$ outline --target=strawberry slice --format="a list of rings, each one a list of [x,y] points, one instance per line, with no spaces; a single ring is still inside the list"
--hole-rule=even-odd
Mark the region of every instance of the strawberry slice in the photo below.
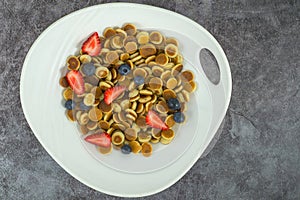
[[[162,120],[157,113],[151,110],[149,110],[147,115],[146,118],[146,123],[150,126],[154,128],[160,129],[162,130],[166,130],[170,129],[168,127]]]
[[[84,93],[85,92],[84,81],[84,80],[81,73],[79,71],[71,70],[73,71],[69,71],[66,76],[68,82],[70,86],[77,95],[80,95]]]
[[[104,132],[102,133],[96,133],[89,135],[86,137],[85,136],[85,141],[90,142],[88,143],[94,144],[98,146],[105,147],[110,147],[111,143],[111,139],[110,135]]]
[[[100,40],[99,36],[97,32],[94,32],[83,44],[81,48],[82,52],[85,53],[86,53],[91,56],[95,56],[99,55],[99,54],[101,50]]]
[[[115,86],[115,87],[107,89],[104,94],[104,100],[107,105],[111,104],[113,101],[114,100],[117,98],[125,91],[126,87],[124,86]]]

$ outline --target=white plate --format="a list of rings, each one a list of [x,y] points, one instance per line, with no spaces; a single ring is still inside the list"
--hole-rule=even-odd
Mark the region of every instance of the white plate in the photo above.
[[[188,171],[201,155],[213,137],[223,119],[229,103],[231,92],[231,77],[229,65],[225,55],[217,41],[201,26],[189,19],[173,12],[150,6],[125,3],[113,3],[95,6],[83,9],[68,15],[54,23],[42,33],[32,46],[25,59],[22,71],[20,90],[22,106],[27,120],[35,135],[46,150],[64,169],[81,182],[97,190],[108,194],[125,197],[150,195],[158,192],[168,187],[177,181]],[[152,157],[148,158],[133,155],[125,156],[118,152],[105,156],[95,152],[94,146],[82,142],[75,125],[66,120],[61,102],[61,89],[58,83],[65,64],[66,57],[76,52],[85,38],[93,31],[101,32],[107,26],[120,26],[125,22],[132,22],[140,28],[154,29],[159,30],[168,36],[175,36],[181,44],[181,50],[186,61],[185,68],[191,68],[195,73],[198,88],[189,104],[188,117],[188,122],[180,127],[173,142],[169,146],[156,145]],[[199,53],[202,48],[208,48],[215,56],[220,68],[220,83],[216,85],[212,84],[205,76],[199,60]]]

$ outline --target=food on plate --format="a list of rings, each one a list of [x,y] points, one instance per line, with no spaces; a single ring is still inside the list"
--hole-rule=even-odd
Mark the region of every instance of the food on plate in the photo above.
[[[66,63],[67,72],[60,78],[59,83],[63,88],[62,94],[67,117],[71,121],[76,121],[85,141],[97,146],[100,153],[109,155],[115,148],[124,154],[140,154],[149,158],[153,153],[154,145],[158,143],[168,145],[176,136],[176,125],[184,123],[187,119],[186,112],[191,95],[196,89],[196,84],[194,74],[191,70],[185,70],[179,43],[176,38],[163,35],[159,30],[140,30],[133,24],[127,23],[120,27],[106,27],[101,35],[94,31],[83,43],[79,53],[68,57]]]

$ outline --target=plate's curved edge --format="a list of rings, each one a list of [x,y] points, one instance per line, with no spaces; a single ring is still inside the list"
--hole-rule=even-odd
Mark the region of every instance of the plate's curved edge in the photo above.
[[[129,3],[118,2],[114,3],[108,3],[92,6],[78,10],[64,16],[53,23],[41,33],[31,46],[25,58],[22,68],[20,80],[20,95],[21,105],[26,119],[35,136],[50,156],[66,171],[75,178],[84,184],[93,189],[104,193],[110,195],[122,197],[139,197],[152,195],[160,192],[168,188],[174,184],[184,176],[191,168],[195,164],[209,144],[209,142],[205,145],[204,151],[199,151],[198,156],[191,160],[178,176],[174,177],[170,182],[163,187],[151,191],[138,194],[122,194],[111,191],[105,190],[102,188],[95,187],[82,179],[75,174],[72,170],[68,168],[61,162],[50,152],[48,150],[36,132],[34,127],[31,121],[25,106],[24,105],[23,89],[24,75],[29,57],[30,57],[34,48],[38,43],[46,34],[49,31],[59,23],[64,20],[68,18],[90,9],[95,9],[108,7],[127,6],[131,6],[152,9],[167,13],[173,15],[175,15],[180,18],[187,21],[200,29],[209,37],[211,38],[214,43],[218,48],[225,59],[227,69],[227,74],[230,79],[229,85],[230,89],[227,93],[226,105],[226,109],[222,114],[222,121],[227,111],[230,101],[231,94],[232,90],[232,81],[229,64],[226,56],[223,50],[220,45],[217,41],[207,30],[197,23],[191,19],[178,13],[154,6],[135,3]],[[216,132],[220,123],[218,125],[214,133],[209,141],[212,139]]]
[[[230,103],[232,91],[232,79],[230,66],[226,55],[224,51],[220,45],[214,37],[206,30],[205,31],[205,32],[212,40],[216,46],[218,50],[221,54],[222,59],[224,60],[225,68],[226,68],[224,72],[226,72],[226,76],[228,77],[227,82],[228,86],[227,90],[225,89],[223,85],[216,85],[218,86],[222,86],[223,92],[224,90],[225,97],[227,97],[225,103],[225,109],[220,113],[220,117],[221,116],[212,130],[213,134],[210,135],[206,142],[204,146],[203,151],[199,151],[198,158],[199,159],[205,150],[206,149],[207,149],[210,143],[214,137],[220,127],[222,122],[224,119],[228,109]],[[197,25],[201,27],[202,26],[196,23]],[[221,80],[220,83],[218,84],[221,84]]]

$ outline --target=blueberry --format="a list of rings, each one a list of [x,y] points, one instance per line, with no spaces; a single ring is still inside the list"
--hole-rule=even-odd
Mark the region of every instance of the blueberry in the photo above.
[[[82,101],[80,104],[80,109],[84,111],[86,111],[90,109],[90,106],[86,106]]]
[[[86,76],[90,76],[94,74],[95,72],[95,67],[93,63],[87,63],[82,66],[82,71]]]
[[[74,109],[75,105],[73,101],[71,100],[67,100],[65,103],[65,107],[67,110],[71,110]]]
[[[134,81],[136,85],[140,85],[144,84],[144,77],[137,75],[139,76],[135,76],[134,79]]]
[[[170,98],[167,102],[168,106],[171,110],[178,110],[181,108],[180,101],[179,103],[178,99],[174,98]]]
[[[175,122],[180,123],[184,122],[185,118],[185,115],[181,112],[178,112],[174,113],[174,114],[173,118]]]
[[[121,148],[121,152],[125,154],[130,154],[132,150],[130,146],[127,144],[123,145]]]
[[[127,75],[130,71],[131,69],[129,65],[125,64],[121,65],[118,69],[118,72],[122,75]]]

